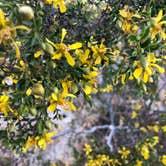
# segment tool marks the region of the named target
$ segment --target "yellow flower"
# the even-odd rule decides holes
[[[67,61],[70,66],[74,66],[75,65],[75,61],[73,57],[71,55],[69,51],[71,50],[75,50],[80,48],[82,47],[82,43],[77,42],[73,44],[69,45],[65,45],[63,42],[64,39],[67,33],[66,29],[63,28],[62,31],[61,42],[60,44],[56,44],[47,39],[46,39],[48,43],[52,45],[56,50],[56,52],[52,55],[52,59],[57,59],[57,60],[61,59],[62,56],[66,56],[65,57]]]
[[[8,25],[9,23],[8,24],[5,18],[4,13],[1,8],[0,10],[0,44],[3,43],[3,44],[7,44],[12,43],[15,49],[17,59],[18,58],[20,58],[20,54],[21,54],[17,43],[15,42],[14,37],[16,37],[16,30],[19,29],[25,30],[29,32],[30,30],[29,28],[23,25],[20,25],[12,27],[13,26]]]
[[[124,8],[125,9],[119,10],[119,14],[124,18],[127,20],[131,20],[132,18],[133,17],[140,18],[142,17],[138,14],[134,14],[129,11],[129,6],[127,5],[125,5]]]
[[[29,136],[25,144],[25,145],[22,149],[23,152],[26,153],[28,149],[32,148],[32,147],[36,146],[36,139],[35,141],[34,137]]]
[[[165,131],[166,133],[166,125],[165,125],[161,127],[164,133]]]
[[[85,88],[83,88],[84,91],[86,95],[87,95],[91,94],[92,90],[92,87],[88,85],[85,85]]]
[[[22,116],[19,115],[18,112],[17,112],[10,108],[9,103],[9,97],[5,95],[1,95],[3,96],[0,96],[0,112],[3,112],[6,117],[10,111],[12,113],[20,120],[22,120]]]
[[[38,139],[37,143],[38,147],[39,147],[44,150],[46,150],[46,146],[47,142],[48,144],[52,143],[51,137],[52,138],[55,134],[55,132],[53,131],[51,132],[49,132],[44,135],[44,137]]]
[[[46,134],[42,137],[36,136],[37,137],[31,136],[29,136],[26,142],[24,148],[23,146],[22,150],[25,154],[30,148],[35,148],[36,151],[37,147],[42,148],[40,149],[46,150],[46,146],[47,142],[48,144],[52,143],[51,137],[52,138],[55,134],[55,133],[53,130],[52,132],[44,133]]]
[[[133,119],[137,117],[137,115],[138,117],[137,112],[133,111],[131,117]]]
[[[140,160],[138,160],[137,159],[136,164],[135,166],[142,166],[143,164],[144,163]]]
[[[125,20],[121,21],[118,22],[120,28],[124,31],[124,33],[128,34],[132,34],[136,32],[138,30],[138,26],[136,25],[134,25],[129,22]]]
[[[83,50],[77,49],[75,52],[75,53],[78,57],[78,58],[80,61],[81,65],[84,64],[88,64],[89,67],[88,57],[89,57],[90,50],[88,49],[85,50],[85,53]]]
[[[151,143],[151,147],[152,147],[159,143],[159,136],[154,136],[153,138],[153,142]]]
[[[67,9],[66,8],[65,1],[63,0],[44,0],[44,3],[48,5],[54,4],[53,5],[55,9],[57,9],[59,5],[60,11],[62,13],[66,12]]]
[[[109,92],[113,90],[113,86],[111,84],[107,84],[109,85],[106,85],[106,87],[100,89],[100,92]]]
[[[166,155],[164,155],[161,157],[161,161],[164,166],[166,166]]]
[[[20,60],[19,63],[20,67],[21,66],[20,68],[23,72],[25,68],[25,64],[23,60]]]
[[[54,8],[58,8],[59,5],[60,11],[62,13],[66,12],[67,9],[66,8],[64,0],[53,0],[53,2]]]
[[[145,160],[148,160],[150,156],[148,147],[145,145],[141,147],[141,152],[140,150],[141,154]]]
[[[124,146],[122,149],[117,152],[120,154],[121,154],[121,158],[124,159],[126,159],[130,153],[130,150],[127,150]]]
[[[91,79],[99,75],[101,73],[96,71],[92,71],[88,74],[85,74],[84,77],[88,79]]]
[[[50,105],[48,106],[48,110],[52,112],[54,112],[58,104],[60,106],[65,110],[69,110],[70,109],[74,111],[76,110],[76,108],[74,104],[66,99],[68,97],[72,97],[72,98],[76,97],[72,94],[70,94],[68,89],[71,87],[71,82],[63,82],[62,85],[63,91],[60,93],[59,91],[55,92],[52,93],[50,97]]]
[[[150,78],[155,72],[155,70],[156,68],[159,73],[164,73],[165,70],[163,70],[165,69],[156,64],[158,60],[159,61],[160,59],[159,58],[157,59],[154,54],[155,53],[149,53],[146,58],[142,58],[141,61],[136,61],[134,65],[136,66],[136,69],[135,69],[133,74],[136,79],[141,80],[139,79],[143,80],[144,83],[147,83],[150,79]]]
[[[34,53],[34,57],[37,58],[39,58],[43,53],[43,51],[42,50],[38,50],[38,51]]]
[[[103,60],[106,61],[107,64],[109,60],[107,56],[105,56],[106,52],[107,49],[103,43],[103,40],[99,46],[95,45],[96,46],[91,46],[92,52],[93,50],[93,55],[92,55],[95,60],[94,64],[95,62],[95,65],[101,64],[102,59]]]
[[[10,111],[10,108],[8,104],[9,97],[5,95],[1,96],[0,97],[0,112],[3,112],[5,116],[7,116],[9,111]]]
[[[4,13],[1,8],[0,11],[0,28],[2,26],[3,28],[6,24],[6,21]]]
[[[154,125],[153,127],[153,131],[158,132],[159,132],[159,126],[158,125]]]
[[[32,89],[30,88],[29,87],[26,91],[26,95],[29,96],[32,94]]]
[[[152,19],[152,25],[153,23],[151,30],[151,36],[153,40],[157,34],[160,34],[163,39],[165,40],[166,38],[166,33],[163,31],[162,26],[164,24],[166,24],[166,21],[161,21],[161,20],[163,16],[163,12],[164,11],[160,10],[157,16],[153,18]]]
[[[132,18],[133,17],[140,18],[142,17],[138,14],[135,14],[131,12],[130,11],[129,6],[127,5],[125,5],[124,8],[125,9],[119,10],[119,13],[122,18],[122,20],[117,23],[119,23],[119,27],[124,31],[124,33],[130,34],[134,33],[138,30],[138,26],[134,24],[131,22]]]
[[[92,149],[90,145],[88,144],[83,145],[86,147],[84,149],[87,156],[92,152]]]

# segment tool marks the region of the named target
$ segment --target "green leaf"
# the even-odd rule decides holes
[[[17,90],[24,90],[25,88],[25,81],[26,83],[25,79],[20,79],[17,84],[16,87]]]
[[[155,43],[151,44],[150,43],[149,47],[151,51],[155,51],[155,50],[159,49],[160,45],[161,44]]]
[[[43,135],[44,131],[44,123],[41,121],[39,121],[38,124],[38,126],[37,126],[39,134]]]
[[[145,27],[141,33],[139,37],[139,39],[141,42],[145,42],[146,39],[147,41],[147,39],[150,35],[150,27]]]
[[[148,37],[145,41],[140,43],[140,46],[143,48],[148,47],[151,42],[151,39],[149,38]]]
[[[0,139],[5,138],[7,138],[7,131],[5,130],[0,130]]]
[[[135,35],[130,35],[129,34],[128,39],[132,41],[137,41],[137,36]]]

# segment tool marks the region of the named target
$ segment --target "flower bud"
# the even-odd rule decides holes
[[[25,5],[23,6],[22,6],[19,8],[19,12],[24,20],[30,20],[34,18],[34,12],[32,8],[30,6]]]
[[[46,42],[45,45],[45,51],[51,55],[55,54],[54,53],[54,49],[51,44],[50,44]]]
[[[32,115],[36,115],[37,113],[37,111],[35,107],[31,107],[33,108],[30,108],[30,112]]]
[[[51,129],[52,125],[52,122],[50,120],[46,120],[45,125],[47,129]]]
[[[5,76],[5,72],[1,70],[0,71],[0,76]]]
[[[32,91],[32,92],[34,95],[43,96],[45,92],[45,90],[42,84],[38,83],[37,83],[33,86]]]
[[[72,90],[73,94],[77,93],[79,89],[78,90],[78,86],[74,83],[72,85]]]

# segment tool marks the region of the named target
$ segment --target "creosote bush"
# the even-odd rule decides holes
[[[24,0],[9,1],[1,0],[0,3],[0,105],[1,121],[5,126],[0,131],[0,137],[4,146],[18,153],[25,153],[33,149],[35,151],[39,148],[46,150],[46,144],[52,142],[52,136],[56,135],[55,129],[56,125],[55,120],[61,118],[59,113],[62,109],[66,111],[77,111],[77,104],[73,100],[81,95],[90,103],[92,103],[92,95],[97,94],[120,90],[121,88],[129,86],[136,90],[136,94],[140,96],[145,96],[149,98],[154,98],[155,94],[154,90],[158,82],[159,75],[165,72],[164,66],[166,62],[165,50],[166,46],[166,30],[165,26],[166,22],[165,13],[164,1],[159,2],[154,0],[148,1],[133,1],[92,1],[84,0],[80,1],[72,0],[44,0],[38,1],[32,0],[28,1]],[[133,156],[131,150],[135,151],[146,160],[148,159],[152,149],[159,141],[159,137],[155,136],[150,139],[146,138],[145,143],[138,145],[130,150],[123,146],[117,153],[121,156],[121,161],[102,153],[93,157],[90,145],[85,145],[85,149],[87,158],[87,166],[109,165],[112,164],[117,165],[128,164],[127,159],[129,155],[137,166],[141,166],[143,162]],[[159,162],[166,166],[166,155],[159,155]],[[101,84],[98,77],[102,75],[103,83]],[[132,117],[137,116],[133,112]]]

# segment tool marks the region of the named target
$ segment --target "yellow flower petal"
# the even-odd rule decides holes
[[[73,50],[78,49],[82,47],[82,43],[76,42],[78,43],[75,43],[71,45],[70,44],[68,48],[71,50]]]
[[[2,27],[4,27],[6,23],[5,17],[4,13],[2,9],[0,9],[0,27],[2,24]]]
[[[68,101],[66,101],[65,104],[67,104],[70,108],[72,111],[76,111],[76,107],[75,106],[72,102]]]
[[[134,79],[132,75],[130,75],[129,78],[129,80],[133,80]]]
[[[154,53],[149,53],[147,56],[147,61],[150,62],[155,63],[156,62],[156,58]]]
[[[92,90],[92,87],[88,85],[86,85],[84,89],[83,89],[86,95],[87,95],[91,94]]]
[[[144,84],[145,82],[146,84],[149,78],[149,75],[147,71],[145,71],[143,77]]]
[[[61,42],[62,43],[67,33],[66,29],[64,28],[62,28],[62,31]]]
[[[160,32],[160,33],[163,40],[165,40],[166,38],[166,33],[163,31]]]
[[[102,60],[100,56],[98,56],[95,61],[95,65],[101,64],[101,60]]]
[[[33,93],[32,92],[31,88],[28,88],[26,91],[26,95],[29,96]]]
[[[131,115],[132,120],[133,119],[137,117],[138,115],[136,111],[133,111]]]
[[[35,52],[34,56],[35,58],[39,58],[43,53],[43,52],[44,51],[40,50],[36,52]]]
[[[52,93],[51,96],[53,100],[57,101],[58,99],[56,94],[54,93]]]
[[[52,57],[52,59],[57,59],[57,60],[61,59],[62,55],[62,53],[55,53]]]
[[[56,103],[52,103],[52,105],[51,103],[47,109],[52,112],[54,112],[56,108],[57,104]]]
[[[73,57],[71,56],[69,52],[65,52],[64,55],[66,57],[67,61],[70,66],[74,66],[75,65],[75,61]]]
[[[1,96],[0,97],[0,102],[5,103],[9,100],[9,97],[5,95]]]
[[[46,142],[44,138],[41,138],[38,142],[38,146],[44,150],[46,150]]]
[[[128,17],[130,13],[125,11],[126,10],[119,10],[119,13],[122,17],[127,18],[128,18]]]
[[[15,48],[16,56],[19,60],[20,58],[20,54],[21,56],[20,50],[18,46],[14,40],[13,39],[13,44]]]
[[[90,79],[94,77],[95,77],[100,74],[100,73],[96,71],[94,71],[90,72],[88,75],[84,75],[84,77]]]
[[[66,12],[66,8],[64,0],[60,0],[59,4],[60,8],[60,12],[62,13]]]
[[[85,53],[80,59],[82,63],[85,63],[88,58],[90,52],[88,48],[87,50],[86,48]]]
[[[165,69],[156,64],[152,64],[150,65],[156,67],[159,73],[164,73],[165,71]]]
[[[142,17],[138,14],[133,14],[132,17],[140,18]]]
[[[121,77],[121,83],[124,84],[125,84],[126,74],[123,74]]]
[[[135,69],[134,73],[133,74],[136,79],[138,79],[142,73],[143,69],[142,67]]]
[[[154,18],[154,21],[157,23],[161,20],[163,15],[163,11],[161,10],[160,10],[157,16],[157,17]]]

